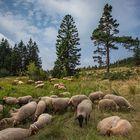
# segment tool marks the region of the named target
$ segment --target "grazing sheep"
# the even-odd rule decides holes
[[[103,99],[99,101],[98,108],[99,110],[103,111],[107,110],[108,111],[112,110],[110,111],[117,111],[118,109],[118,107],[114,100],[110,99]]]
[[[49,97],[54,98],[58,98],[58,96],[56,95],[52,95]]]
[[[58,80],[58,78],[51,78],[50,80],[51,82],[54,81]]]
[[[46,96],[42,96],[44,97],[39,97],[41,98],[39,99],[44,101],[46,105],[46,109],[52,109],[52,100],[53,98]]]
[[[121,96],[117,96],[114,100],[121,110],[122,109],[126,108],[129,109],[133,109],[133,107],[125,98]]]
[[[116,126],[115,126],[111,128],[109,128],[111,129],[107,131],[107,134],[108,136],[113,135],[118,135],[127,136],[129,133],[130,135],[130,133],[132,130],[132,126],[129,121],[122,119],[121,119],[117,122]]]
[[[63,97],[70,96],[70,92],[63,92],[59,94],[59,95]]]
[[[20,85],[24,84],[24,82],[22,81],[18,81],[19,86]]]
[[[35,111],[36,111],[37,103],[33,101],[21,107],[18,112],[16,116],[15,115],[15,119],[13,123],[14,126],[18,124],[27,118],[32,117],[30,116],[34,115]]]
[[[4,108],[4,106],[0,104],[0,112],[2,112]]]
[[[115,127],[117,123],[120,119],[120,117],[116,116],[112,116],[110,117],[104,118],[103,120],[98,123],[97,128],[100,132],[100,134],[105,135],[106,135],[107,131],[111,129],[110,128],[114,127],[114,125]]]
[[[133,109],[133,107],[124,97],[120,96],[113,95],[111,94],[106,94],[108,95],[104,96],[104,99],[113,99],[119,107],[121,109],[127,108],[128,109]]]
[[[41,81],[36,81],[35,84],[38,85],[39,84],[43,84],[45,82]]]
[[[37,105],[37,106],[34,117],[34,122],[38,117],[38,116],[42,114],[42,112],[43,114],[46,108],[46,105],[45,101],[41,100],[40,100]]]
[[[9,105],[14,105],[18,103],[18,100],[14,97],[3,97],[3,101],[4,105],[5,103]]]
[[[18,98],[18,101],[20,105],[26,104],[32,100],[34,98],[30,95],[26,95],[28,96],[23,96]]]
[[[54,84],[54,88],[58,88],[59,84],[57,83],[58,84]]]
[[[52,118],[52,115],[50,115],[46,113],[43,113],[45,114],[41,114],[38,118],[37,121],[30,125],[30,130],[32,130],[32,132],[36,133],[38,131],[40,131],[38,130],[44,127],[51,122]]]
[[[14,80],[12,83],[12,85],[17,85],[19,80]]]
[[[99,91],[91,93],[89,95],[90,100],[94,103],[96,100],[100,100],[103,99],[103,98],[105,95],[103,92]]]
[[[113,99],[114,100],[117,96],[118,95],[108,94],[106,95],[102,98],[107,99]]]
[[[85,99],[90,99],[85,95],[75,95],[71,97],[69,103],[69,105],[71,105],[75,107],[77,107],[78,104]]]
[[[52,100],[52,104],[54,111],[54,112],[66,110],[64,109],[67,109],[70,98],[55,98]]]
[[[33,80],[29,80],[28,79],[27,84],[33,84],[35,82]]]
[[[16,128],[9,128],[5,129],[1,131],[0,132],[0,140],[23,140],[29,137],[29,135],[30,137],[32,133],[30,129]]]
[[[80,103],[79,104],[77,107],[76,118],[77,120],[78,118],[79,123],[79,125],[82,129],[83,121],[85,120],[86,125],[88,120],[89,120],[91,111],[92,111],[92,104],[91,100],[87,99],[84,100]]]
[[[59,85],[58,88],[60,90],[66,90],[66,87],[63,85]]]
[[[16,114],[15,113],[12,117],[8,118],[4,118],[1,120],[0,121],[0,126],[9,125],[9,124],[13,124],[13,123],[15,119]]]
[[[43,88],[45,84],[43,83],[36,85],[35,88]]]

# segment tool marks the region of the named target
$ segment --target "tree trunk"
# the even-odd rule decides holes
[[[107,51],[106,63],[107,67],[107,73],[109,73],[110,67],[110,58],[109,51],[110,53],[109,47],[110,46],[106,45]]]

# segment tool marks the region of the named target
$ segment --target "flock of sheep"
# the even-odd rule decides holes
[[[51,110],[55,113],[58,112],[66,111],[69,106],[73,111],[73,109],[76,111],[75,118],[79,123],[79,125],[82,129],[84,122],[86,125],[89,120],[90,122],[90,117],[91,113],[94,108],[95,103],[98,103],[98,108],[101,112],[104,111],[117,111],[123,109],[133,109],[133,107],[129,102],[128,100],[121,96],[119,96],[111,94],[107,94],[105,95],[102,91],[92,92],[89,96],[83,95],[75,95],[70,98],[68,97],[59,97],[56,95],[46,96],[40,97],[37,99],[33,99],[33,97],[29,95],[17,98],[13,97],[3,97],[3,105],[0,105],[0,112],[4,111],[5,105],[5,104],[10,105],[14,105],[19,104],[21,108],[17,109],[11,109],[9,113],[11,117],[9,118],[4,118],[0,120],[0,125],[3,126],[8,125],[6,124],[11,124],[16,127],[11,128],[7,128],[3,130],[0,131],[0,140],[21,140],[29,137],[32,135],[37,133],[40,129],[44,127],[52,121],[53,117],[52,115],[48,114],[48,111]],[[132,126],[128,120],[122,119],[118,116],[113,116],[105,118],[98,123],[97,128],[99,130],[100,134],[109,136],[112,135],[121,135],[125,136],[129,134],[132,130]],[[26,119],[31,119],[33,123],[32,123],[28,129],[22,128],[17,128],[18,125],[24,123]],[[59,84],[55,87],[64,87],[64,85]],[[69,92],[65,92],[64,96],[65,95],[69,96]],[[38,84],[44,84],[39,82],[38,82]]]

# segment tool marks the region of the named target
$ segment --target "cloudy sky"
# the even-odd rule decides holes
[[[0,0],[0,38],[4,37],[8,39],[11,44],[13,45],[21,40],[27,42],[30,37],[37,42],[39,47],[40,53],[43,63],[43,69],[50,69],[53,67],[56,57],[55,50],[55,46],[57,34],[59,27],[63,18],[67,14],[71,14],[75,21],[79,32],[80,40],[80,48],[82,48],[81,55],[82,53],[81,60],[81,66],[95,65],[92,58],[94,45],[90,39],[92,32],[97,26],[103,10],[104,5],[107,3],[111,4],[113,7],[113,17],[117,19],[119,24],[120,24],[119,28],[120,32],[119,35],[126,35],[136,37],[140,37],[140,0]],[[131,55],[131,53],[126,51],[122,47],[117,51],[111,51],[111,62]]]

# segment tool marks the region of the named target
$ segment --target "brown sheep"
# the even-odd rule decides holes
[[[100,100],[103,99],[103,98],[105,95],[103,92],[99,91],[91,93],[89,95],[90,100],[94,103],[96,100]]]
[[[98,109],[102,111],[111,111],[109,110],[113,111],[117,111],[118,109],[118,107],[114,100],[110,99],[103,99],[99,101],[98,105]]]

